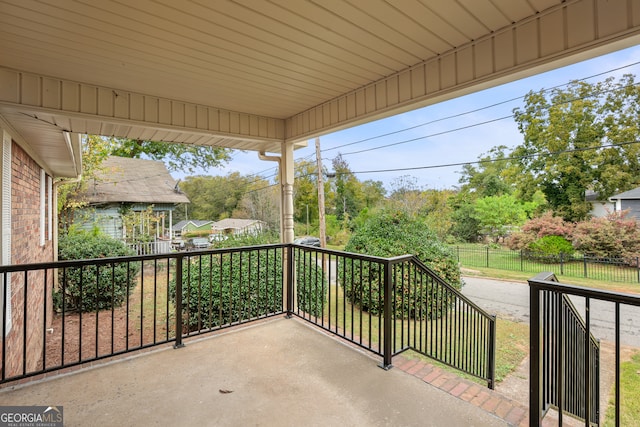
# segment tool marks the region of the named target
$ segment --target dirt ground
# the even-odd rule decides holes
[[[46,337],[45,367],[48,368],[98,358],[155,343],[166,342],[173,333],[172,316],[166,317],[166,294],[159,296],[159,292],[153,292],[165,286],[164,283],[155,288],[145,281],[145,287],[142,291],[139,284],[129,298],[129,304],[110,310],[102,310],[101,312],[56,314]]]

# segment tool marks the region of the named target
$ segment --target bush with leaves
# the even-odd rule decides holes
[[[460,271],[453,253],[422,221],[401,211],[382,210],[376,213],[361,227],[354,232],[345,248],[346,251],[382,257],[391,257],[408,254],[414,255],[449,284],[459,290],[462,286]],[[353,260],[339,264],[338,275],[348,300],[375,315],[382,313],[383,309],[381,297],[383,276],[380,271],[381,265]],[[402,285],[402,290],[396,287],[396,315],[400,317],[421,317],[432,318],[441,316],[447,307],[449,302],[442,300],[443,294],[441,289],[432,283],[426,284],[424,288],[409,285],[410,279],[399,270],[395,282]],[[401,306],[403,302],[412,301],[412,306]]]
[[[199,255],[190,255],[184,258],[182,280],[183,285],[182,300],[185,325],[189,331],[201,330],[247,320],[280,312],[283,308],[283,269],[282,248],[273,247],[229,252],[225,251]],[[328,288],[321,268],[314,264],[303,267],[302,261],[297,259],[297,288],[298,308],[314,316],[320,316],[325,299],[325,293]],[[252,246],[269,243],[275,236],[266,234],[231,237],[218,243],[228,248]],[[175,278],[170,281],[170,300],[176,303],[176,283]]]
[[[513,250],[530,250],[530,245],[542,238],[549,236],[558,236],[570,241],[575,225],[569,222],[564,221],[561,217],[555,216],[549,210],[542,215],[528,221],[521,227],[521,231],[517,233],[513,233],[507,240],[507,246]]]
[[[572,256],[575,251],[571,242],[562,236],[548,235],[537,240],[528,245],[527,249],[523,252],[523,256],[526,258],[548,263],[555,263],[560,261],[566,256]]]
[[[577,224],[573,236],[573,245],[575,249],[587,255],[591,256],[609,258],[622,258],[629,259],[629,263],[635,263],[636,257],[640,256],[640,229],[635,219],[627,217],[628,212],[615,212],[610,214],[605,217],[593,218],[588,221]]]
[[[59,286],[54,292],[54,305],[56,310],[63,310],[63,304],[66,311],[73,310],[84,312],[115,308],[121,306],[137,285],[137,274],[140,268],[139,263],[116,262],[105,266],[90,265],[81,267],[73,267],[59,270]],[[58,246],[59,254],[59,260],[81,260],[135,255],[134,251],[121,242],[101,233],[97,230],[85,231],[71,229],[67,234],[60,237]]]

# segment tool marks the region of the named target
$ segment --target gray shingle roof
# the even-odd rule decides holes
[[[95,178],[89,181],[85,197],[90,204],[118,202],[143,203],[189,203],[189,199],[182,193],[175,191],[176,183],[162,162],[151,160],[117,157],[113,156],[107,158],[103,163]]]
[[[610,197],[610,199],[614,200],[623,199],[640,199],[640,187],[633,189]]]
[[[219,229],[243,229],[261,221],[253,219],[239,219],[227,218],[222,220],[218,221],[213,224],[214,228]]]

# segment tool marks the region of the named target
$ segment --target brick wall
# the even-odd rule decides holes
[[[51,298],[53,282],[53,276],[50,271],[46,277],[43,271],[29,272],[25,283],[24,274],[13,273],[11,279],[12,328],[7,338],[6,373],[7,377],[41,368],[42,362],[44,329],[52,318],[52,303]],[[44,262],[53,261],[53,245],[45,231],[45,243],[41,245],[41,168],[28,154],[15,143],[12,143],[12,227],[11,264],[22,264]],[[27,353],[26,366],[23,361],[23,349]],[[48,203],[49,196],[45,193],[45,203]],[[45,230],[47,226],[45,206]],[[24,333],[26,329],[26,341]]]

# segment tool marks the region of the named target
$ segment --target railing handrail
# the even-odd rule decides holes
[[[460,298],[484,316],[491,319],[495,318],[495,316],[490,314],[476,304],[460,291],[445,281],[434,271],[415,256],[412,256],[412,262],[413,262],[422,269],[429,273],[440,284],[452,291]]]
[[[292,243],[291,245],[294,247],[311,251],[336,255],[341,256],[347,256],[361,260],[385,263],[399,263],[414,257],[414,255],[408,254],[391,257],[384,257],[351,252],[332,249]]]
[[[38,280],[55,291],[56,281],[61,282],[61,348],[49,347],[45,335],[41,336],[43,349],[53,348],[55,357],[61,356],[61,362],[49,357],[52,362],[32,371],[17,363],[10,366],[22,366],[23,372],[6,376],[6,363],[2,360],[2,382],[42,373],[158,344],[173,342],[177,348],[181,347],[183,338],[259,318],[280,314],[298,314],[321,323],[328,322],[327,329],[348,339],[346,331],[350,329],[351,341],[384,357],[384,367],[391,367],[391,359],[396,353],[395,308],[396,280],[405,280],[396,274],[408,268],[420,279],[411,285],[426,296],[426,283],[438,289],[437,295],[428,297],[439,301],[440,309],[448,312],[449,300],[465,306],[477,325],[488,338],[472,345],[481,348],[481,355],[472,361],[469,352],[456,356],[458,350],[447,350],[448,356],[432,354],[435,359],[482,379],[487,379],[492,388],[495,333],[495,318],[480,308],[412,254],[385,257],[293,244],[278,243],[227,248],[215,248],[199,250],[0,266],[0,276],[5,282],[5,289],[16,281],[10,273],[17,272],[24,292],[24,301],[32,290],[27,284]],[[352,302],[350,324],[345,323],[348,316],[345,312],[340,326],[338,318],[338,294],[346,291],[337,287],[339,268],[350,268],[361,273],[365,263],[377,266],[373,270],[384,289],[380,294],[385,296],[383,314],[356,308],[359,312],[355,317]],[[68,349],[71,359],[65,360],[73,329],[65,330],[65,316],[84,304],[85,295],[94,295],[90,302],[96,306],[87,310],[87,319],[95,324],[95,341],[88,341],[90,355],[85,355],[81,335],[77,351]],[[211,290],[217,284],[228,287],[229,307],[223,309]],[[136,297],[142,300],[134,311],[139,311],[137,320],[130,320],[129,299],[132,293],[130,286],[140,286]],[[126,318],[117,318],[115,292],[122,292],[126,305]],[[461,316],[448,320],[446,312],[443,317],[447,327],[466,324]],[[98,338],[98,325],[111,325],[111,337]],[[149,303],[142,303],[146,289],[153,293],[151,313],[144,312]],[[259,300],[238,301],[233,298],[243,298],[245,292],[255,292]],[[113,344],[116,336],[127,337],[123,350]],[[118,285],[127,286],[123,290],[115,287],[119,266],[125,266],[124,276],[118,278]],[[264,257],[249,255],[245,260],[241,253],[265,251]],[[109,291],[112,299],[105,304],[97,297]],[[44,288],[45,297],[51,304],[56,294]],[[106,321],[97,315],[105,308],[111,312]],[[257,262],[255,270],[234,262]],[[325,292],[334,295],[333,305],[325,301]],[[416,333],[408,323],[405,332],[414,334],[414,345],[423,346],[415,343]],[[346,310],[346,294],[340,294],[342,310]],[[371,329],[372,316],[378,318],[378,329]],[[135,340],[129,344],[130,328],[135,328]],[[447,345],[454,347],[463,343],[457,338]],[[244,279],[248,284],[246,289],[234,282]],[[298,252],[305,257],[301,265],[296,262]],[[270,277],[262,278],[262,267],[269,271]],[[23,353],[27,354],[27,340],[22,339]],[[229,263],[229,275],[222,267],[223,261]],[[200,292],[208,292],[208,300],[201,300]],[[116,331],[115,326],[124,325],[125,333]],[[47,313],[45,309],[41,324],[47,324]],[[44,279],[34,275],[31,271],[41,271]],[[156,326],[156,314],[165,322]],[[369,290],[369,298],[381,298]],[[403,325],[398,337],[405,339]],[[22,309],[26,320],[27,305],[23,304]],[[156,301],[156,293],[167,294]],[[315,254],[306,261],[306,252]],[[111,342],[111,349],[100,347]],[[330,278],[336,281],[331,291]],[[156,309],[159,300],[165,306]],[[69,286],[78,288],[67,293]],[[154,324],[147,330],[147,322]],[[335,262],[326,265],[325,260]],[[131,276],[130,268],[136,271]]]
[[[601,290],[573,285],[564,284],[557,282],[546,280],[540,280],[535,278],[533,278],[528,280],[529,285],[539,289],[585,297],[603,300],[610,302],[616,302],[629,305],[640,306],[640,295],[605,290]]]
[[[147,261],[157,259],[176,259],[180,257],[190,257],[199,256],[204,254],[231,253],[243,252],[249,250],[255,250],[286,247],[286,244],[266,244],[259,245],[225,248],[174,252],[161,254],[135,255],[74,260],[51,261],[53,262],[4,265],[0,266],[0,275],[6,272],[27,271],[57,268],[77,267],[88,265],[106,265],[116,263]]]

